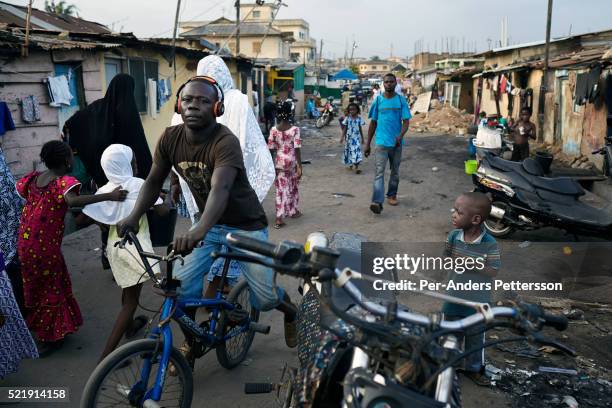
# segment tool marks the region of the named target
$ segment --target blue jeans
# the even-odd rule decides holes
[[[463,335],[455,334],[460,345],[463,343],[463,351],[467,351],[478,347],[482,347],[485,343],[485,334],[483,331],[485,327],[484,325],[478,325],[472,328],[467,329]],[[468,356],[459,364],[463,364],[463,367],[466,372],[477,373],[483,369],[485,365],[485,353],[484,348]],[[463,318],[466,316],[445,315],[445,319],[455,321]]]
[[[384,192],[385,188],[384,183],[384,177],[387,160],[389,163],[391,172],[386,197],[396,197],[399,183],[399,167],[401,162],[402,152],[402,146],[393,147],[376,146],[375,155],[375,160],[376,170],[373,188],[372,203],[384,204]]]
[[[174,273],[174,277],[182,282],[179,291],[179,299],[203,298],[204,278],[212,268],[213,261],[210,255],[214,251],[220,252],[227,243],[226,235],[231,232],[238,232],[253,238],[264,240],[268,239],[268,228],[254,231],[246,231],[222,225],[216,225],[207,233],[202,247],[194,249],[192,253],[186,257],[184,265],[176,264]],[[285,294],[283,288],[274,288],[273,282],[274,274],[272,270],[260,265],[249,263],[241,263],[243,274],[250,287],[251,295],[251,303],[257,310],[266,311],[276,308],[281,302]],[[229,273],[229,281],[236,277]],[[233,249],[237,253],[245,252]]]

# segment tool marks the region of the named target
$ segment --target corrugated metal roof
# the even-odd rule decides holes
[[[31,19],[31,28],[55,31],[63,31],[87,33],[95,33],[102,34],[111,32],[104,25],[72,16],[55,14],[33,8]],[[27,8],[25,7],[4,2],[0,2],[0,23],[5,23],[19,27],[25,27],[26,23]]]
[[[180,34],[181,37],[214,36],[212,35],[221,36],[227,36],[232,35],[235,31],[237,27],[233,24],[209,24],[204,26],[198,27]],[[278,36],[283,34],[280,31],[273,28],[270,28],[266,25],[254,23],[244,23],[240,25],[240,32],[241,36],[250,35],[259,35],[263,36],[267,32],[269,36]]]
[[[66,38],[62,38],[56,35],[49,35],[31,34],[29,37],[29,43],[31,48],[39,48],[44,50],[91,49],[107,49],[121,47],[123,44],[98,41],[83,41]],[[21,46],[25,41],[25,34],[21,32],[0,31],[0,44],[3,47],[13,48]]]

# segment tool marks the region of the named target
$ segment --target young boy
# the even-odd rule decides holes
[[[521,161],[529,157],[529,139],[536,140],[536,128],[534,123],[530,122],[531,112],[529,108],[525,107],[520,110],[519,120],[512,128],[512,132],[514,144],[511,160],[514,161]]]
[[[450,272],[449,281],[453,281],[455,285],[468,282],[492,285],[492,279],[497,273],[500,267],[500,254],[496,241],[490,234],[486,232],[482,224],[489,216],[491,209],[491,204],[489,199],[485,194],[477,192],[469,192],[461,195],[455,200],[452,216],[452,224],[456,228],[449,233],[446,244],[445,255],[457,259],[455,265],[459,265],[458,258],[475,258],[474,267],[462,269],[458,267]],[[484,350],[473,354],[464,359],[465,371],[467,376],[477,384],[485,386],[490,384],[484,373]],[[491,299],[491,291],[486,289],[480,290],[462,290],[451,288],[446,291],[452,296],[475,302],[490,303]],[[475,309],[462,305],[446,302],[442,310],[447,320],[457,320],[476,313]],[[464,350],[469,350],[483,345],[485,341],[482,327],[476,327],[466,332]]]

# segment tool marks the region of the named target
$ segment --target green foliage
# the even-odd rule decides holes
[[[67,4],[65,0],[61,0],[57,2],[54,0],[45,0],[45,11],[55,14],[64,15],[75,16],[78,10],[75,4]]]

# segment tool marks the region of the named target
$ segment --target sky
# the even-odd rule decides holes
[[[455,51],[470,50],[483,51],[499,45],[502,18],[508,17],[508,36],[511,44],[541,40],[545,39],[547,0],[515,0],[511,2],[495,0],[306,0],[283,0],[286,5],[278,14],[278,18],[302,18],[309,22],[311,37],[324,42],[323,51],[325,58],[341,58],[355,40],[356,46],[355,57],[370,57],[376,55],[384,59],[390,55],[404,57],[413,55],[417,45],[424,51],[440,51],[441,43],[454,45]],[[82,18],[103,23],[116,31],[131,32],[140,37],[171,37],[177,2],[172,0],[67,0],[67,3],[76,5]],[[552,30],[552,36],[557,37],[612,28],[612,0],[554,0]],[[180,20],[210,20],[225,16],[231,18],[235,17],[234,0],[182,0]],[[44,9],[44,0],[34,0],[34,8]],[[28,0],[2,0],[14,4],[26,5]],[[242,0],[243,4],[255,1]]]

